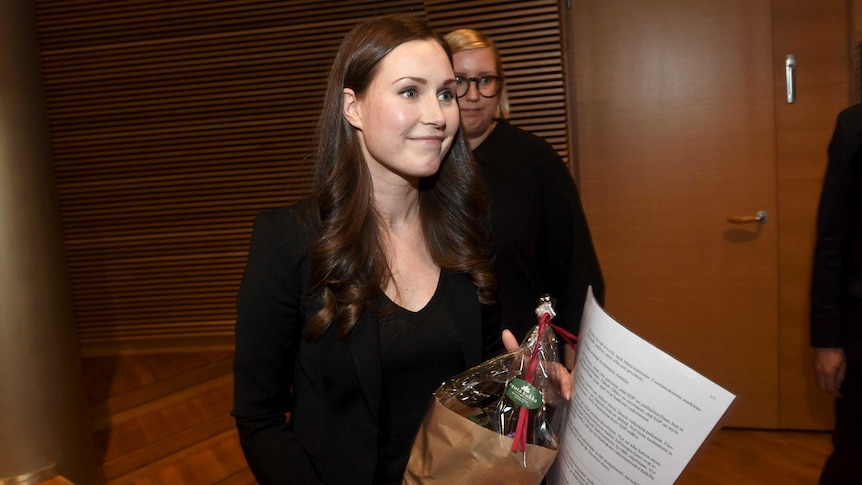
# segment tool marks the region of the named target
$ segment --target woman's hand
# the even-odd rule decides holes
[[[552,363],[549,369],[550,373],[550,380],[558,384],[562,398],[567,401],[570,401],[572,396],[573,382],[573,376],[563,364],[559,363]]]
[[[519,347],[519,343],[511,331],[505,328],[502,333],[502,340],[505,348],[507,352],[515,350]]]
[[[562,363],[550,363],[548,370],[550,379],[558,385],[561,397],[567,401],[571,400],[573,381],[572,375]],[[506,329],[502,333],[502,341],[507,351],[517,350],[520,346],[517,340],[510,330]]]
[[[815,368],[820,389],[828,392],[836,396],[840,396],[840,389],[846,373],[846,362],[843,349],[839,348],[816,348]],[[505,344],[505,331],[504,332],[504,346]]]

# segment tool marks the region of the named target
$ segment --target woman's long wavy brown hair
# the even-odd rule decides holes
[[[408,41],[430,39],[439,43],[452,61],[448,44],[425,21],[413,15],[395,14],[376,18],[358,25],[345,38],[333,62],[318,124],[315,168],[313,186],[321,229],[320,236],[312,248],[309,292],[307,296],[312,312],[306,332],[310,339],[319,340],[334,322],[340,339],[347,336],[371,300],[380,294],[391,274],[381,244],[378,219],[372,203],[372,179],[363,156],[356,130],[342,115],[342,89],[351,87],[359,98],[365,93],[376,73],[381,60],[396,47]],[[494,300],[496,283],[486,258],[488,239],[486,232],[488,206],[484,187],[461,129],[436,174],[420,181],[420,216],[427,245],[434,261],[443,269],[467,274],[477,289],[480,302],[488,304]]]

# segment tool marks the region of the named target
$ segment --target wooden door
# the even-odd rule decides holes
[[[606,280],[608,311],[635,331],[739,396],[725,424],[777,428],[779,419],[778,366],[778,263],[775,123],[771,2],[744,0],[581,0],[573,2],[573,28],[580,186]],[[766,224],[730,224],[728,216],[754,216],[760,210],[769,214]]]

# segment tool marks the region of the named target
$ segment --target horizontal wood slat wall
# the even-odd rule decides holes
[[[61,0],[35,0],[47,108],[76,325],[85,355],[200,345],[220,347],[232,344],[236,292],[243,270],[253,218],[261,210],[295,201],[309,193],[313,128],[331,59],[344,35],[359,19],[396,11],[425,15],[443,32],[458,24],[477,27],[492,35],[503,50],[513,107],[512,122],[547,137],[565,157],[568,149],[556,2],[318,1],[131,0],[120,2],[68,2]]]

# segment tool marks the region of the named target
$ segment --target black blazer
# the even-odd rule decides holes
[[[839,114],[834,132],[828,150],[829,159],[819,203],[817,222],[817,240],[815,249],[811,295],[811,339],[813,347],[824,348],[844,348],[848,369],[862,373],[862,149],[862,103],[846,109]]]
[[[473,152],[480,166],[483,179],[488,189],[497,248],[496,267],[503,326],[512,330],[518,340],[522,340],[537,323],[535,311],[540,296],[547,293],[555,299],[556,323],[573,333],[578,334],[588,286],[592,286],[597,302],[603,304],[605,290],[603,277],[577,187],[559,155],[544,139],[514,126],[505,120],[497,120],[497,124],[489,135]]]
[[[305,201],[295,205],[262,213],[255,221],[247,265],[238,296],[237,305],[234,405],[232,415],[236,417],[242,447],[251,469],[261,485],[290,483],[371,484],[377,463],[377,439],[381,384],[381,367],[377,318],[367,309],[348,337],[340,341],[332,328],[319,341],[309,342],[302,335],[309,313],[302,310],[302,296],[307,289],[309,274],[309,250],[318,232],[310,201]],[[484,318],[475,287],[465,275],[443,271],[442,277],[448,278],[467,368],[476,365],[502,350],[499,321]],[[285,421],[285,413],[290,413],[290,421]]]

